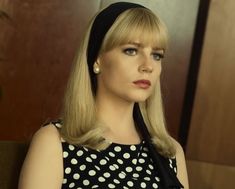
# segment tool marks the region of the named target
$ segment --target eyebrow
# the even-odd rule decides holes
[[[138,47],[144,48],[143,47],[145,46],[141,43],[135,42],[129,42],[126,44],[134,45]],[[164,49],[159,47],[154,47],[151,49],[155,50],[160,51],[158,50],[163,50],[164,52]]]

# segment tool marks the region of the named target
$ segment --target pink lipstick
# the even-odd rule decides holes
[[[151,86],[151,82],[148,80],[139,80],[132,82],[139,87],[143,89],[146,89],[150,87]]]

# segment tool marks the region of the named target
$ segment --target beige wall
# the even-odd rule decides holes
[[[234,138],[235,134],[235,49],[235,0],[229,0],[223,1],[219,0],[212,0],[211,2],[207,24],[203,50],[201,61],[193,112],[191,122],[186,155],[188,162],[188,169],[191,185],[191,189],[215,189],[220,188],[227,189],[234,188],[235,182],[235,142]]]

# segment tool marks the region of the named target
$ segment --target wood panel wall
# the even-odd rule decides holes
[[[10,10],[9,12],[12,19],[11,26],[4,25],[4,29],[0,36],[8,36],[6,37],[0,37],[4,46],[4,59],[0,65],[1,82],[0,117],[1,122],[0,133],[0,140],[27,140],[46,120],[55,119],[59,116],[63,94],[72,61],[81,38],[89,19],[101,8],[113,2],[118,2],[113,0],[49,0],[39,0],[35,1],[31,0],[17,0],[13,1],[7,0],[3,0],[6,7]],[[179,128],[188,68],[189,64],[194,33],[199,0],[190,1],[186,0],[179,0],[175,1],[167,0],[137,0],[136,3],[140,3],[151,9],[158,14],[165,22],[169,29],[170,41],[170,46],[163,67],[162,83],[164,100],[166,107],[166,114],[168,126],[172,135],[177,138]]]
[[[235,142],[234,137],[235,133],[235,129],[234,125],[235,121],[235,65],[235,55],[234,51],[235,47],[235,25],[233,24],[235,19],[235,2],[232,0],[223,1],[213,0],[211,2],[202,56],[194,106],[191,122],[187,148],[187,153],[189,177],[191,182],[191,189],[196,189],[201,188],[205,189],[234,188],[235,182]]]
[[[4,50],[5,48],[4,59],[0,65],[1,82],[0,121],[1,119],[0,136],[0,140],[27,140],[45,121],[58,118],[60,112],[62,99],[72,61],[86,26],[91,17],[98,11],[100,2],[91,0],[78,0],[80,1],[69,0],[65,1],[61,0],[40,0],[36,1],[32,0],[5,1],[5,6],[11,10],[9,14],[11,18],[11,34],[6,29],[1,35],[9,35],[3,38]]]

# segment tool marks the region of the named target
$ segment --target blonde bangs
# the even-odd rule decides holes
[[[131,9],[126,11],[119,16],[111,28],[110,28],[105,37],[101,48],[100,53],[105,52],[109,50],[118,46],[132,42],[136,42],[137,39],[143,44],[152,46],[152,47],[165,50],[167,47],[168,39],[167,30],[165,26],[159,18],[147,9],[141,8]]]

